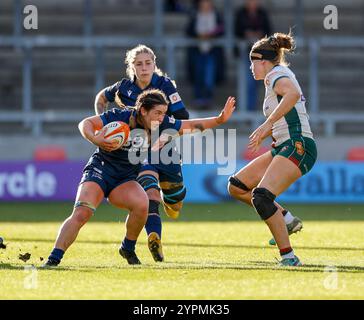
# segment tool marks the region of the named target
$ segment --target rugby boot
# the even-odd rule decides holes
[[[162,262],[164,259],[162,248],[161,240],[159,236],[156,232],[151,232],[148,236],[148,247],[150,251],[155,262]]]
[[[141,264],[141,263],[134,251],[130,251],[125,249],[121,247],[120,249],[119,247],[119,254],[125,259],[126,259],[129,265],[136,265]]]
[[[173,219],[177,219],[179,216],[180,212],[177,210],[172,209],[169,205],[164,202],[163,203],[164,210],[167,216]]]
[[[298,266],[302,266],[302,264],[297,256],[294,256],[294,258],[286,258],[281,260],[279,264],[279,266],[283,267],[286,266],[293,267]]]

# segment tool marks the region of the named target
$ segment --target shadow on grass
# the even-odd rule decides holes
[[[250,245],[228,244],[213,244],[191,243],[175,243],[165,241],[167,242],[163,242],[163,245],[168,246],[178,247],[209,248],[235,248],[248,249],[277,248],[274,246],[269,246]],[[318,250],[341,251],[362,251],[364,254],[364,247],[340,247],[306,246],[294,246],[295,249],[310,250]],[[54,239],[41,239],[19,238],[9,238],[7,245],[11,244],[12,241],[17,242],[35,242],[54,243]],[[119,245],[119,241],[104,240],[100,241],[94,240],[76,240],[75,244],[76,243],[91,244],[115,244]],[[138,241],[138,244],[144,245],[147,243],[144,241]]]
[[[42,268],[41,265],[37,265],[32,263],[26,263],[22,265],[20,264],[2,263],[0,260],[0,270],[4,270],[2,269],[9,270],[24,270],[30,266],[34,267],[38,270],[52,270],[48,268]],[[57,268],[53,270],[64,271],[68,271],[72,269],[65,267],[57,267]]]
[[[135,272],[149,270],[167,271],[174,270],[184,270],[188,271],[201,270],[220,270],[249,271],[267,271],[265,270],[304,273],[317,273],[328,272],[327,265],[321,264],[305,264],[300,267],[280,267],[276,262],[264,261],[249,261],[242,264],[236,263],[216,262],[212,261],[203,263],[192,261],[183,261],[185,262],[172,261],[155,264],[145,264],[134,266],[127,265],[125,261],[121,261],[122,265],[106,266],[88,266],[66,267],[59,266],[55,268],[47,269],[43,269],[36,265],[37,270],[42,272],[44,271],[59,272],[63,271],[88,272],[94,272],[100,270],[134,270]],[[338,273],[364,273],[364,266],[342,265],[332,265],[330,271],[334,267]],[[24,270],[24,266],[6,263],[4,264],[0,264],[0,270],[4,269],[9,270]]]
[[[26,203],[10,203],[4,202],[0,204],[0,222],[17,222],[21,223],[28,222],[56,222],[61,223],[72,213],[73,202]],[[222,203],[198,204],[188,203],[184,204],[181,216],[177,222],[226,222],[261,221],[252,208],[235,202],[224,202]],[[287,207],[290,211],[305,221],[364,221],[363,208],[364,204],[325,204],[321,205],[313,204],[289,204]],[[89,222],[124,222],[127,214],[127,212],[115,208],[107,204],[102,204],[97,210],[95,215]],[[162,215],[164,222],[175,222],[163,215]]]

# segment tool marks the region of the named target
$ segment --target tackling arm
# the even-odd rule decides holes
[[[226,122],[230,118],[232,114],[235,109],[235,97],[228,97],[224,107],[219,116],[207,118],[194,119],[188,120],[183,120],[179,132],[182,136],[184,130],[192,131],[197,130],[204,131],[202,130],[213,128],[218,126]]]

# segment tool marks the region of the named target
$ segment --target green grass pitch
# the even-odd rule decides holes
[[[143,264],[139,266],[129,266],[118,254],[118,248],[124,232],[125,213],[107,204],[101,206],[91,220],[81,231],[77,240],[66,254],[60,267],[55,270],[39,270],[42,258],[46,259],[52,247],[61,222],[68,216],[72,208],[72,203],[16,204],[1,203],[0,208],[0,235],[4,237],[8,249],[0,251],[0,299],[364,299],[364,207],[359,205],[287,205],[290,211],[304,220],[304,228],[302,232],[291,237],[295,251],[305,265],[299,268],[278,268],[275,258],[279,258],[278,250],[268,245],[270,235],[267,227],[250,208],[236,203],[204,204],[186,204],[181,217],[178,221],[172,221],[163,215],[163,242],[166,262],[155,264],[147,248],[145,231],[141,234],[137,247],[137,253]],[[18,255],[30,252],[31,258],[26,262],[19,260]],[[28,269],[32,264],[36,268]]]

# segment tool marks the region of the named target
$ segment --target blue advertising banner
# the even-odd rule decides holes
[[[318,162],[309,173],[297,181],[285,192],[278,199],[285,202],[306,203],[364,203],[364,163],[342,162]],[[188,201],[195,202],[214,202],[227,200],[231,199],[227,191],[227,186],[228,176],[217,176],[217,165],[186,165],[183,169],[186,185],[188,189]],[[237,166],[239,169],[247,163],[239,162]]]
[[[10,201],[14,202],[27,201],[57,201],[62,200],[73,201],[75,197],[77,188],[85,162],[81,161],[51,162],[30,162],[0,162],[0,201]],[[282,195],[278,199],[283,202],[306,203],[364,203],[364,163],[342,162],[318,162],[308,174],[297,181]],[[228,176],[217,174],[218,165],[183,165],[183,171],[187,192],[186,202],[216,202],[232,200],[227,191]],[[237,168],[243,167],[246,163],[238,162]]]

